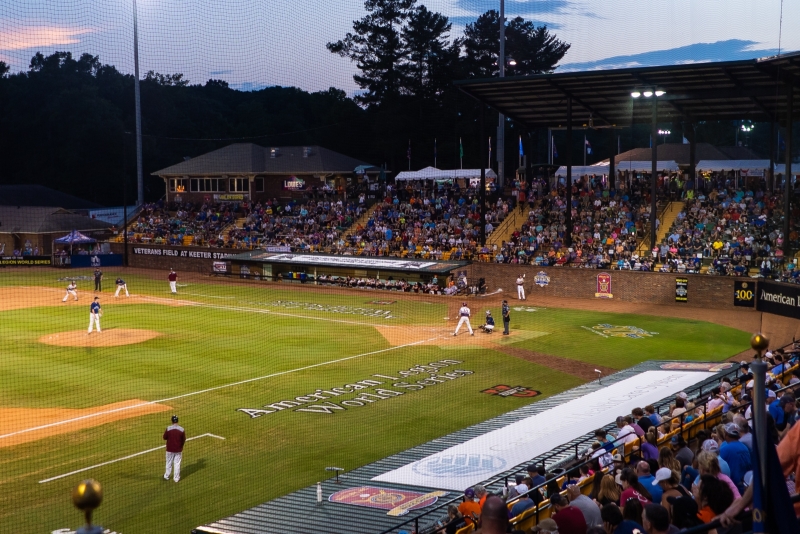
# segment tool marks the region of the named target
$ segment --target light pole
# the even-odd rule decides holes
[[[745,145],[743,146],[747,146],[749,134],[754,128],[754,125],[750,124],[742,124],[740,128],[743,133],[744,131],[745,135]],[[740,130],[737,130],[737,141],[736,145],[738,146],[738,131]]]
[[[499,187],[504,188],[505,160],[504,156],[505,152],[504,147],[505,119],[504,115],[500,112],[497,131],[497,151],[498,173]],[[505,51],[505,27],[504,0],[500,0],[499,24],[500,22],[498,68],[499,66],[499,78],[505,78],[505,64],[506,60]]]
[[[137,166],[137,205],[141,206],[144,202],[143,170],[142,167],[142,144],[141,121],[141,108],[139,72],[138,43],[138,26],[137,7],[136,0],[133,0],[133,19],[134,41],[134,70],[135,77],[134,81],[135,101],[136,152]]]
[[[657,143],[658,127],[657,129],[658,114],[658,98],[664,95],[665,91],[653,88],[647,88],[645,89],[636,89],[630,93],[632,98],[637,99],[641,97],[648,98],[652,98],[652,111],[651,134],[652,143],[651,152],[651,184],[650,245],[650,249],[656,246],[657,214]]]
[[[663,130],[659,129],[658,132],[659,135],[663,136],[662,143],[663,144],[667,143],[666,142],[666,136],[670,135],[672,131],[668,130]]]

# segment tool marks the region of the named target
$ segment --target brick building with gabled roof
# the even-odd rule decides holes
[[[152,173],[165,181],[167,200],[171,202],[234,201],[257,201],[274,198],[289,198],[325,188],[340,190],[346,185],[348,177],[352,177],[357,167],[368,168],[367,174],[378,174],[380,170],[362,161],[319,146],[264,147],[251,143],[236,143],[184,161]]]

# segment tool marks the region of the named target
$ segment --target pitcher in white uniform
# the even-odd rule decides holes
[[[455,331],[452,335],[456,336],[462,325],[465,323],[471,336],[475,334],[474,333],[470,323],[470,319],[471,311],[466,302],[463,302],[461,307],[459,311],[460,318]]]

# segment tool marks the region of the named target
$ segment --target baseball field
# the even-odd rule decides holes
[[[89,271],[20,269],[0,272],[0,532],[31,533],[51,532],[80,526],[81,518],[70,502],[70,489],[86,477],[102,482],[106,499],[95,515],[96,522],[118,533],[182,532],[332,476],[324,467],[337,466],[349,470],[594,379],[596,368],[607,374],[649,359],[722,361],[747,349],[750,332],[712,322],[720,319],[694,311],[677,318],[618,306],[609,308],[538,301],[534,290],[526,302],[511,301],[511,335],[452,333],[460,300],[378,291],[345,290],[179,275],[177,296],[170,294],[165,272],[108,269],[102,293],[94,293]],[[180,483],[164,481],[163,431],[175,413],[187,432]],[[501,330],[500,295],[468,301],[476,328],[491,309]],[[501,397],[484,392],[498,385],[521,386],[540,393],[534,397]],[[87,334],[90,301],[100,295],[102,333]],[[77,278],[79,300],[63,302],[67,278]],[[114,298],[114,278],[122,275],[132,296]]]

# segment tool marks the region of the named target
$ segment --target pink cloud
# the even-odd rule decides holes
[[[50,47],[75,44],[80,42],[79,36],[95,31],[90,29],[82,29],[53,25],[38,25],[34,26],[0,27],[0,50],[5,51],[23,50],[28,49]]]

